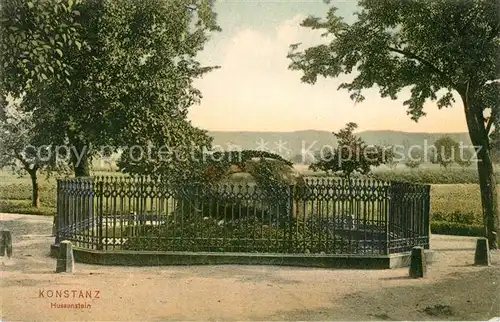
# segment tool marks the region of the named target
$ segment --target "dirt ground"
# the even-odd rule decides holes
[[[259,266],[182,266],[160,267],[117,267],[76,264],[75,274],[55,274],[56,260],[49,257],[48,252],[53,239],[50,235],[52,218],[24,215],[0,214],[0,227],[13,230],[13,258],[0,257],[1,269],[0,315],[2,321],[142,321],[201,320],[205,321],[228,320],[391,320],[489,320],[500,316],[500,252],[492,252],[492,267],[477,267],[473,265],[475,238],[444,236],[433,236],[430,247],[437,252],[437,261],[429,266],[427,278],[416,280],[407,278],[408,269],[380,270],[349,270]],[[87,308],[54,308],[53,305],[79,303]],[[78,298],[81,290],[88,298]],[[61,293],[64,298],[55,298],[57,292]]]

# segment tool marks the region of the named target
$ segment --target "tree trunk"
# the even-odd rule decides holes
[[[87,152],[88,147],[83,144],[78,143],[74,145],[74,151],[72,151],[72,160],[75,177],[86,177],[90,176],[90,159]]]
[[[28,171],[31,178],[32,186],[32,207],[39,208],[39,201],[40,203],[39,196],[39,185],[37,175],[37,171],[36,169]]]
[[[468,102],[467,94],[462,96],[470,138],[474,146],[477,156],[477,163],[480,187],[483,215],[483,222],[485,229],[485,236],[488,240],[490,249],[498,249],[498,244],[499,221],[498,214],[498,199],[496,182],[489,144],[489,137],[485,127],[482,110],[474,106]]]
[[[498,211],[498,198],[496,181],[489,151],[485,150],[478,153],[478,159],[481,160],[478,167],[483,213],[483,220],[486,230],[486,237],[488,238],[490,249],[498,249],[498,234],[499,230]]]
[[[86,177],[90,176],[89,158],[85,155],[84,155],[81,160],[81,162],[77,164],[75,163],[73,169],[74,167],[74,171],[75,177]]]

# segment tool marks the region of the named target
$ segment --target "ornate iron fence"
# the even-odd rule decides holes
[[[57,182],[56,244],[63,240],[70,240],[75,247],[109,251],[120,250],[212,252],[343,254],[390,254],[410,251],[413,246],[429,247],[429,212],[430,186],[398,182],[384,182],[373,180],[309,179],[302,185],[262,187],[251,184],[218,184],[210,185],[192,184],[173,188],[163,181],[149,178],[116,177],[62,179]]]

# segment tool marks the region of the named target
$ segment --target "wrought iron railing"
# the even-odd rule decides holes
[[[210,185],[190,184],[180,187],[173,187],[159,179],[113,176],[107,177],[63,179],[57,181],[56,245],[62,240],[71,240],[75,247],[108,251],[119,250],[156,251],[276,253],[301,254],[389,254],[410,251],[413,246],[429,247],[429,186],[398,182],[386,182],[371,180],[307,179],[303,185],[263,187],[252,184],[216,184]]]

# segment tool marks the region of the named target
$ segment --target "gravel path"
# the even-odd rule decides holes
[[[110,267],[76,264],[76,274],[54,274],[55,260],[48,256],[50,244],[54,241],[51,232],[52,218],[26,215],[0,214],[0,228],[7,228],[13,231],[14,252],[12,260],[1,256],[0,315],[2,321],[95,321],[242,320],[487,320],[500,316],[500,252],[492,252],[492,267],[473,267],[475,238],[433,235],[430,247],[437,252],[437,261],[430,266],[427,278],[418,280],[407,279],[407,268],[390,270],[355,270],[321,269],[263,266],[235,266]],[[80,303],[87,308],[52,308],[53,305]],[[55,298],[56,290],[69,297]],[[78,298],[80,290],[90,298]]]

